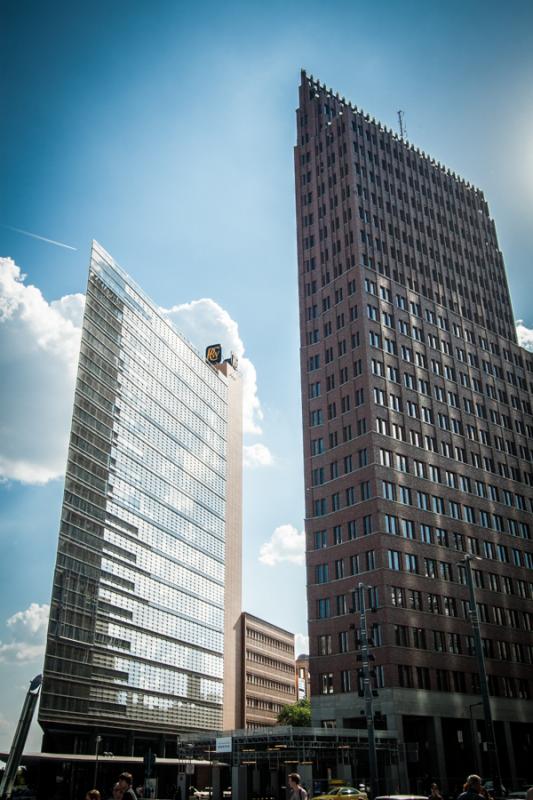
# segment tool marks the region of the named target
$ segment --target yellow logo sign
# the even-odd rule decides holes
[[[221,362],[222,356],[222,349],[220,344],[214,344],[207,347],[205,355],[207,361],[212,364],[217,364]]]

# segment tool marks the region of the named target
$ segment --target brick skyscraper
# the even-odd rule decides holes
[[[358,694],[354,605],[358,581],[368,584],[377,697],[374,704],[381,724],[408,745],[397,776],[402,785],[426,775],[451,784],[473,769],[488,771],[477,662],[474,650],[463,559],[470,553],[482,559],[472,562],[503,781],[532,780],[530,757],[533,747],[533,512],[532,417],[533,356],[518,346],[502,254],[483,193],[302,72],[295,153],[306,506],[306,526],[311,685],[314,725],[363,728],[363,701]]]

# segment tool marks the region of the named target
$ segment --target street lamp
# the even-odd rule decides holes
[[[487,676],[478,614],[477,609],[476,594],[471,564],[473,560],[482,561],[480,557],[469,553],[459,562],[465,565],[466,582],[469,592],[469,617],[471,622],[480,678],[480,687],[485,725],[486,729],[487,745],[490,754],[495,794],[501,794],[501,774],[489,693]]]
[[[375,738],[375,733],[373,709],[373,694],[370,679],[370,668],[369,664],[371,657],[369,651],[369,642],[367,622],[365,590],[371,588],[361,582],[358,585],[359,601],[361,653],[358,659],[362,660],[363,682],[363,687],[365,703],[365,713],[368,739],[370,783],[373,798],[377,796],[377,758]]]
[[[103,738],[99,735],[97,735],[96,738],[95,762],[94,781],[93,785],[95,789],[97,785],[98,760],[99,750],[99,746]]]

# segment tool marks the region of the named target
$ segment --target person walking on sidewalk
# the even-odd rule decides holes
[[[288,775],[289,786],[291,790],[290,800],[308,800],[308,794],[306,790],[301,786],[301,779],[299,773],[292,773]]]
[[[457,800],[480,800],[482,785],[482,781],[480,776],[473,774],[468,776],[463,788],[463,792],[458,796]]]

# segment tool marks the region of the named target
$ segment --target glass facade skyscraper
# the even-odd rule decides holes
[[[223,676],[232,672],[224,661],[225,629],[231,632],[233,622],[225,618],[225,587],[235,574],[231,587],[233,606],[240,608],[240,515],[233,513],[234,524],[226,526],[229,395],[236,403],[240,397],[238,375],[228,363],[219,368],[209,365],[104,250],[95,242],[92,249],[50,615],[39,722],[45,731],[44,750],[90,753],[95,735],[104,736],[103,750],[119,753],[143,752],[150,735],[159,736],[157,750],[163,756],[165,733],[175,742],[175,732],[219,729],[223,724]],[[233,409],[233,435],[240,438],[240,408]],[[240,502],[240,485],[229,491],[236,507]],[[240,482],[239,464],[231,467],[234,482]]]

